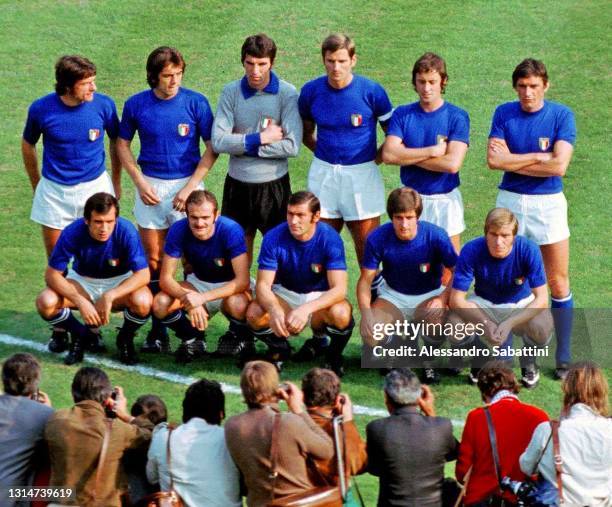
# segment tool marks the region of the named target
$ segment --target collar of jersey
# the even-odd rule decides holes
[[[270,81],[266,87],[262,90],[262,93],[277,94],[279,90],[279,81],[275,74],[272,71],[270,74]],[[259,90],[251,88],[245,75],[241,80],[240,87],[241,85],[241,91],[245,100],[249,99],[256,94]]]

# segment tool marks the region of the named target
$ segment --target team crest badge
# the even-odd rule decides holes
[[[447,136],[440,134],[438,134],[436,139],[436,143],[439,144],[447,141]]]
[[[515,278],[514,283],[517,285],[523,285],[525,278],[521,276],[522,277],[519,277]]]
[[[311,265],[311,269],[313,273],[319,274],[322,272],[323,268],[321,264],[318,264],[314,263],[312,264]]]
[[[100,136],[100,130],[98,129],[89,129],[88,133],[88,137],[91,142],[96,141]]]
[[[223,258],[214,258],[214,260],[213,261],[216,266],[220,268],[224,266],[225,264],[225,259]]]
[[[188,135],[190,131],[190,128],[188,124],[182,123],[178,125],[178,132],[180,136],[184,137]]]
[[[419,269],[421,273],[428,273],[430,270],[430,263],[422,263],[419,265]]]
[[[363,122],[363,118],[361,114],[358,114],[356,113],[351,115],[351,123],[353,127],[357,127],[361,126]]]
[[[550,144],[550,139],[547,137],[540,137],[539,140],[539,147],[541,151],[545,151],[549,148]]]
[[[118,266],[120,262],[119,259],[112,259],[112,258],[108,260],[108,264],[112,267],[116,267]]]
[[[272,122],[272,118],[268,117],[264,117],[261,121],[261,127],[262,129],[266,129]]]

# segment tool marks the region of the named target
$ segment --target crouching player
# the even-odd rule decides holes
[[[373,345],[374,324],[414,320],[435,324],[442,323],[448,304],[450,288],[442,284],[443,268],[454,269],[457,258],[454,248],[445,230],[434,224],[419,220],[423,207],[421,196],[412,188],[404,187],[393,190],[387,199],[387,212],[391,221],[375,229],[368,237],[357,288],[357,297],[362,317],[361,324],[361,333],[366,344]],[[439,375],[426,360],[423,375],[423,381],[430,384],[439,382]],[[377,299],[372,303],[371,284],[381,263],[383,282],[379,287]],[[422,335],[423,342],[436,347],[444,340],[444,336]]]
[[[351,305],[346,299],[347,287],[347,271],[344,248],[341,237],[330,225],[320,222],[320,201],[312,192],[302,191],[292,194],[288,203],[287,222],[276,226],[264,236],[259,257],[259,266],[256,289],[256,300],[251,303],[247,312],[247,319],[257,338],[270,347],[266,358],[279,366],[291,355],[291,348],[287,340],[292,335],[298,335],[309,323],[315,336],[306,347],[315,343],[314,355],[325,354],[327,366],[340,376],[343,374],[343,351],[350,338],[354,324]],[[331,338],[327,344],[326,333]]]
[[[511,211],[505,208],[495,208],[487,214],[484,229],[485,235],[468,242],[461,251],[454,276],[449,306],[465,321],[481,324],[484,329],[483,340],[494,346],[501,346],[511,332],[522,336],[525,345],[532,347],[542,347],[548,344],[552,336],[553,321],[549,311],[542,311],[548,307],[545,271],[541,253],[536,244],[522,236],[517,236],[518,221]],[[534,357],[521,355],[522,383],[528,388],[534,388],[539,380],[539,372]],[[472,337],[452,344],[462,347],[472,345],[476,337]],[[478,369],[473,366],[470,376],[470,383],[476,383]],[[474,293],[467,298],[467,292],[474,280]]]
[[[59,325],[70,333],[71,339],[70,350],[64,361],[68,365],[82,361],[85,348],[93,344],[95,351],[104,350],[104,346],[93,332],[75,318],[70,309],[77,307],[87,327],[96,328],[109,323],[111,311],[124,310],[124,321],[116,338],[120,361],[126,364],[133,364],[137,362],[133,341],[137,330],[145,323],[151,308],[152,296],[147,286],[150,280],[145,254],[135,227],[127,220],[119,217],[119,204],[115,197],[107,193],[101,192],[93,195],[85,202],[84,217],[75,221],[63,230],[51,254],[45,276],[47,287],[39,295],[36,301],[37,309],[42,318],[54,326]],[[72,265],[65,278],[63,274],[72,260]]]
[[[194,190],[186,200],[187,218],[178,221],[170,227],[166,240],[160,277],[161,291],[155,296],[153,307],[154,314],[176,333],[183,342],[175,354],[177,362],[186,363],[206,353],[206,345],[201,332],[208,328],[208,320],[221,309],[230,322],[229,331],[219,338],[218,350],[221,354],[234,355],[240,354],[247,347],[253,347],[252,336],[245,322],[245,313],[250,300],[247,250],[242,227],[231,219],[219,215],[217,198],[211,192],[204,190]],[[183,255],[194,271],[182,282],[176,281],[174,277]]]

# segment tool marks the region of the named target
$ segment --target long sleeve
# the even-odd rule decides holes
[[[298,155],[302,139],[303,130],[302,123],[298,108],[297,97],[297,92],[292,89],[290,93],[286,93],[283,97],[281,107],[281,127],[283,128],[284,138],[280,141],[259,147],[258,152],[259,157],[266,158],[282,158],[295,157]]]
[[[234,96],[234,89],[231,85],[227,85],[222,91],[217,108],[212,130],[212,142],[213,150],[217,153],[227,153],[231,155],[243,155],[245,152],[245,134],[237,134],[233,132],[235,123],[234,118],[235,111]]]
[[[334,454],[334,449],[332,440],[326,432],[316,424],[306,412],[302,412],[299,417],[305,425],[305,427],[300,428],[301,424],[292,429],[299,440],[299,445],[303,452],[317,459],[331,459]]]

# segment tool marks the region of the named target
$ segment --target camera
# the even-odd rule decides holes
[[[507,476],[502,478],[500,483],[501,489],[512,493],[517,497],[519,506],[528,505],[532,505],[531,500],[535,490],[534,484],[526,481],[524,482],[513,480]]]
[[[107,418],[115,418],[117,417],[116,413],[115,404],[118,394],[118,390],[116,387],[111,393],[110,397],[113,401],[110,403],[105,404],[104,408],[105,412]]]

